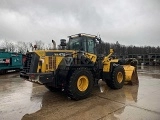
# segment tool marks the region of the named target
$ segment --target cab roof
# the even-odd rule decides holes
[[[72,38],[84,36],[89,37],[96,38],[97,36],[89,34],[84,33],[81,33],[77,34],[69,36],[67,37]]]

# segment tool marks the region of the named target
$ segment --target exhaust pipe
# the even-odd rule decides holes
[[[57,49],[56,48],[56,43],[53,39],[52,41],[53,45],[53,50]]]

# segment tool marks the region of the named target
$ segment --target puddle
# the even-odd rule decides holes
[[[26,114],[34,113],[35,112],[40,109],[41,109],[42,105],[42,98],[44,93],[43,91],[39,91],[39,89],[35,88],[34,87],[32,83],[22,80],[19,77],[19,75],[14,73],[15,74],[9,74],[1,76],[0,77],[0,113],[1,119],[8,120],[19,120]],[[43,88],[43,86],[40,87]]]
[[[141,119],[142,117],[136,115],[140,113],[147,116],[151,116],[155,118],[159,117],[160,109],[159,105],[160,93],[159,94],[160,88],[160,70],[159,66],[144,66],[143,68],[139,67],[138,68],[139,85],[131,86],[126,84],[122,89],[116,90],[112,90],[108,88],[105,84],[101,84],[101,90],[99,87],[95,87],[92,94],[89,98],[79,101],[75,101],[67,99],[67,97],[62,93],[53,93],[48,91],[44,86],[30,83],[21,79],[18,74],[9,74],[0,76],[0,113],[1,119],[8,120],[14,120],[12,119],[18,120],[25,119],[23,120],[37,119],[41,120],[48,119],[100,119],[98,118],[111,119],[113,118],[118,119],[128,119],[132,118]],[[104,86],[106,87],[104,90]]]

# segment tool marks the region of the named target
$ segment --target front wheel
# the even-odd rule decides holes
[[[110,88],[115,89],[119,89],[123,87],[125,79],[125,72],[123,67],[121,66],[116,67],[113,71],[112,75],[112,79],[108,80],[107,83]]]
[[[78,100],[86,98],[89,96],[92,90],[93,86],[93,77],[92,73],[88,70],[84,68],[79,68],[81,69],[78,69],[75,71],[73,73],[70,77],[68,84],[68,90],[67,90],[68,92],[67,93],[70,98],[76,100]]]

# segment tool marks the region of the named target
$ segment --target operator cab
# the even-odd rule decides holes
[[[98,41],[100,42],[100,38],[99,38],[96,36],[82,33],[81,34],[77,34],[75,35],[69,36],[69,41],[67,47],[69,50],[76,50],[83,51],[94,54],[98,53],[96,51],[97,40]]]

